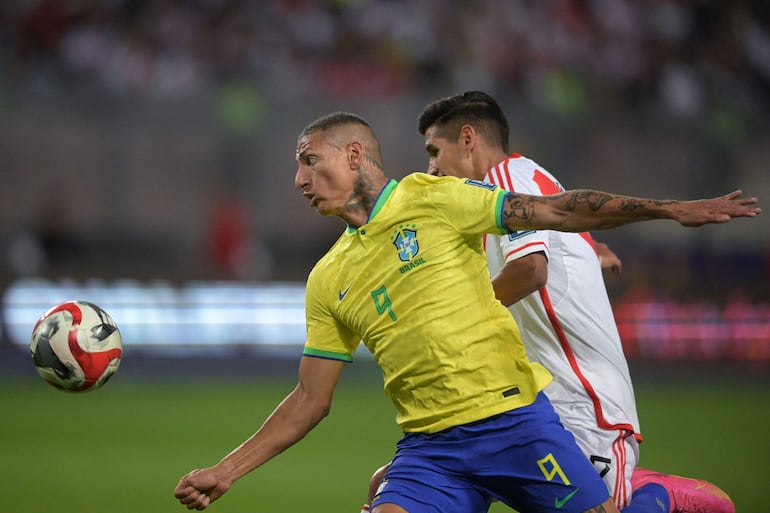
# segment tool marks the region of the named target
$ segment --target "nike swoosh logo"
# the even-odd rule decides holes
[[[566,503],[581,489],[577,488],[565,497],[563,499],[555,498],[554,505],[556,509],[560,509],[563,508]]]
[[[340,291],[339,294],[339,300],[342,301],[352,287],[352,282],[344,291]]]

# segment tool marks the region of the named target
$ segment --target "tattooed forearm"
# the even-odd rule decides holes
[[[504,210],[504,215],[505,219],[531,221],[534,216],[534,203],[544,203],[543,197],[525,196],[513,194],[507,195]]]
[[[652,200],[613,195],[608,193],[591,190],[572,190],[559,194],[544,196],[534,196],[512,193],[506,196],[503,215],[503,220],[507,227],[512,230],[527,229],[554,229],[564,231],[582,231],[612,228],[632,222],[662,217],[659,207],[676,202]]]
[[[564,193],[567,203],[566,210],[573,212],[577,210],[580,205],[586,205],[590,211],[594,212],[598,211],[609,202],[616,200],[619,202],[618,209],[627,212],[631,212],[651,206],[649,205],[660,206],[675,203],[673,200],[651,200],[619,196],[597,191],[583,190],[578,190]]]
[[[619,209],[630,212],[653,205],[658,206],[669,205],[676,202],[673,200],[643,200],[635,198],[620,198],[620,202]]]
[[[592,212],[598,211],[601,207],[614,198],[613,196],[608,194],[594,191],[574,191],[569,193],[565,193],[567,201],[566,208],[568,211],[573,212],[582,204],[586,205]]]
[[[622,199],[619,208],[625,211],[635,211],[645,206],[645,202],[634,199]]]
[[[683,201],[647,199],[615,195],[593,190],[573,190],[547,196],[533,196],[510,192],[504,199],[503,222],[510,231],[526,229],[546,229],[573,232],[612,228],[636,222],[654,219],[672,219],[682,225],[695,227],[711,223],[724,223],[735,217],[754,217],[762,211],[754,205],[757,198],[740,198],[741,190],[718,198]]]

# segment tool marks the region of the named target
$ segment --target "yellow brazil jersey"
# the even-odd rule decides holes
[[[495,297],[482,245],[482,233],[507,233],[502,222],[502,204],[506,191],[482,182],[414,173],[397,182],[392,180],[380,194],[366,224],[356,229],[349,227],[310,273],[307,284],[306,301],[307,338],[304,355],[348,360],[362,340],[382,369],[386,393],[397,409],[397,421],[405,432],[433,432],[479,420],[531,403],[552,377],[541,365],[528,361],[514,318]]]

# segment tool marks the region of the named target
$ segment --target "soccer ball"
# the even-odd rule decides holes
[[[30,347],[32,360],[38,373],[46,382],[59,389],[72,392],[79,392],[97,389],[106,383],[118,369],[122,354],[122,339],[116,323],[106,312],[96,305],[85,301],[69,301],[49,309],[37,322],[33,330]]]

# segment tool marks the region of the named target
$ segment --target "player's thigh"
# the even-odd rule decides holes
[[[572,417],[561,415],[563,424],[574,436],[578,444],[606,485],[619,507],[625,507],[630,498],[632,492],[631,483],[631,477],[639,458],[639,445],[632,432],[621,429],[616,430],[598,428],[591,412],[591,416],[577,417]]]
[[[506,423],[508,436],[490,436],[477,439],[474,446],[476,454],[483,455],[475,464],[477,469],[473,482],[485,493],[519,511],[552,511],[556,509],[566,513],[581,513],[604,503],[610,495],[605,484],[593,468],[571,433],[565,429],[550,403],[542,395],[531,405],[500,415],[498,423]]]
[[[412,513],[482,512],[487,511],[492,499],[466,480],[450,475],[438,469],[420,465],[419,462],[405,462],[397,457],[382,482],[371,503],[373,511],[385,512],[390,510],[382,510],[378,509],[387,505],[399,507],[393,511],[405,511]]]

